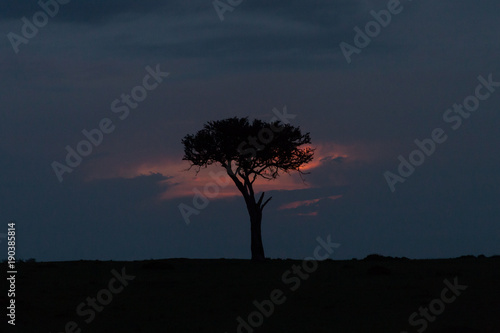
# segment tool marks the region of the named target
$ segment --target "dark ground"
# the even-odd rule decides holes
[[[259,263],[242,260],[199,260],[179,259],[125,262],[111,262],[90,261],[38,263],[19,263],[16,290],[16,326],[8,328],[8,332],[58,332],[135,332],[191,332],[230,333],[237,332],[239,315],[246,321],[250,313],[257,310],[253,302],[268,300],[273,289],[280,289],[286,298],[282,304],[274,306],[274,313],[263,319],[263,323],[252,332],[294,333],[335,332],[383,333],[407,331],[412,333],[423,327],[422,321],[412,327],[409,322],[409,316],[442,295],[446,279],[453,283],[456,276],[458,284],[468,286],[455,300],[445,305],[444,312],[432,318],[424,332],[455,333],[500,333],[500,257],[466,257],[442,260],[420,260],[392,259],[376,256],[363,260],[317,262],[317,270],[311,272],[307,278],[291,271],[283,279],[283,275],[295,265],[303,265],[301,260],[275,260]],[[135,276],[122,291],[114,294],[112,299],[89,323],[91,306],[84,304],[85,315],[78,315],[76,309],[79,304],[107,289],[112,276],[112,268],[121,273],[123,267],[126,274]],[[3,310],[6,300],[5,278],[0,296]],[[79,328],[65,330],[65,324],[73,320]],[[100,293],[105,303],[106,290]],[[241,328],[241,333],[253,331]],[[120,282],[112,286],[119,289]],[[2,321],[7,319],[4,312]],[[422,320],[420,315],[414,320]],[[294,292],[290,289],[299,286]]]

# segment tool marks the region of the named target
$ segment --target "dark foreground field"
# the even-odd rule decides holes
[[[404,331],[412,332],[469,333],[500,333],[500,257],[486,258],[468,257],[444,260],[410,260],[373,257],[363,260],[317,262],[317,270],[313,265],[302,268],[303,261],[291,260],[275,260],[259,263],[242,260],[195,260],[181,259],[127,262],[108,262],[90,261],[19,264],[16,291],[16,327],[7,331],[26,333],[35,332],[193,332],[228,333],[239,332],[308,333],[321,332],[398,333]],[[6,304],[6,292],[1,291],[2,304]],[[409,323],[409,317],[414,313],[413,326]],[[419,311],[430,307],[427,314]]]

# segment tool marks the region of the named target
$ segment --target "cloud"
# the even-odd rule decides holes
[[[299,213],[296,215],[303,216],[318,216],[319,211],[318,213],[318,211],[313,211],[315,212],[305,213]]]
[[[336,200],[342,197],[342,195],[334,195],[336,196],[331,196],[318,198],[314,199],[298,201],[296,201],[283,205],[282,205],[277,209],[279,210],[296,209],[300,207],[307,206],[309,206],[317,204],[321,200],[325,199]]]

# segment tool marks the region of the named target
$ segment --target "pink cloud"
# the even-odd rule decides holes
[[[342,197],[342,195],[334,195],[336,196],[331,196],[318,198],[309,200],[297,201],[292,202],[281,206],[277,209],[280,210],[295,209],[302,206],[310,206],[318,202],[322,199],[328,198],[329,199],[334,200],[338,199]]]
[[[303,216],[316,216],[318,215],[318,211],[313,211],[315,212],[305,213],[299,213],[296,215]]]
[[[189,163],[182,160],[182,155],[164,155],[139,161],[118,159],[110,157],[89,164],[87,179],[112,178],[118,177],[131,178],[152,173],[160,173],[170,178],[164,182],[168,187],[159,199],[166,200],[182,197],[189,197],[194,195],[194,188],[202,192],[206,190],[218,193],[212,199],[218,199],[242,195],[226,174],[225,179],[220,176],[220,182],[227,182],[227,186],[220,186],[216,189],[213,185],[218,183],[211,175],[225,172],[223,168],[214,166],[202,170],[197,175],[194,168],[188,171]],[[335,160],[350,162],[362,160],[368,161],[372,158],[372,148],[356,145],[344,145],[331,142],[321,142],[311,146],[316,149],[313,161],[303,167],[301,171],[310,172]],[[307,175],[304,182],[297,173],[280,175],[276,180],[268,181],[259,177],[253,185],[256,192],[276,190],[287,190],[287,191],[312,188],[311,184],[307,182]],[[319,199],[293,202],[286,205],[284,209],[290,209],[305,205],[307,206],[316,203]]]

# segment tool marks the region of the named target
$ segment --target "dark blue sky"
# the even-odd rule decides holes
[[[41,9],[36,1],[5,0],[0,3],[0,105],[0,214],[5,234],[8,220],[17,220],[17,256],[45,260],[107,259],[122,260],[177,257],[206,258],[250,258],[250,225],[243,198],[235,195],[235,185],[226,186],[187,226],[178,208],[179,204],[193,205],[193,188],[202,188],[211,181],[207,170],[195,178],[195,171],[184,172],[182,137],[200,130],[205,122],[235,116],[271,120],[274,108],[297,116],[289,121],[310,134],[317,153],[303,184],[299,177],[285,175],[273,183],[259,184],[274,197],[264,210],[263,239],[267,257],[300,258],[312,255],[317,237],[331,234],[333,241],[340,244],[334,259],[362,258],[371,253],[414,258],[452,257],[468,254],[500,255],[500,156],[500,87],[487,81],[500,82],[499,1],[401,1],[398,14],[347,62],[339,45],[343,42],[355,46],[355,27],[362,29],[375,18],[369,12],[384,10],[391,1],[243,1],[220,19],[211,1],[96,1],[70,0],[41,26],[36,34],[13,48],[13,33],[23,38],[23,16],[30,22]],[[114,129],[69,173],[63,173],[61,183],[52,167],[54,161],[65,165],[66,146],[76,150],[85,130],[91,131],[107,118]],[[400,155],[407,160],[417,147],[414,141],[427,139],[439,127],[446,137],[403,183],[396,183],[394,193],[383,175],[388,171],[397,176]],[[122,101],[122,95],[147,91],[147,96],[135,105]],[[465,100],[474,111],[453,109]],[[170,75],[152,78],[157,67]],[[141,89],[144,83],[153,89]]]

